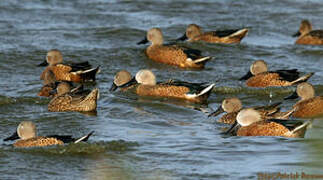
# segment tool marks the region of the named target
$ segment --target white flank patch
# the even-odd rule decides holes
[[[80,138],[73,142],[75,143],[75,144],[80,142],[88,137],[88,135],[86,135]]]
[[[198,97],[210,91],[211,89],[212,91],[212,88],[216,85],[214,83],[210,85],[204,89],[198,94],[194,93],[195,94],[186,94],[187,97],[192,98]]]
[[[82,74],[90,72],[96,69],[97,68],[91,68],[93,69],[89,69],[84,71],[79,71],[73,72],[71,73],[78,74]],[[99,70],[98,73],[100,70],[99,68]]]
[[[248,31],[248,29],[242,29],[238,31],[233,34],[230,35],[230,37],[235,36],[237,36],[244,33],[246,31]]]
[[[209,56],[205,57],[195,60],[194,63],[198,63],[211,59],[211,58],[212,57]]]
[[[291,135],[292,134],[298,131],[298,130],[302,130],[301,129],[306,127],[307,126],[311,124],[311,121],[307,120],[309,121],[307,121],[301,125],[297,127],[293,130],[291,131]]]

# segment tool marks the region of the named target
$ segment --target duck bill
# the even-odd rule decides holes
[[[55,96],[57,93],[57,89],[52,89],[54,90],[49,91],[49,95],[51,96]]]
[[[239,79],[240,81],[245,80],[247,80],[253,76],[251,72],[249,70],[244,76]]]
[[[137,82],[134,76],[130,81],[122,85],[118,86],[114,83],[112,84],[110,88],[110,92],[114,91],[118,88],[124,88],[129,87],[133,85],[137,84]]]
[[[183,33],[185,34],[181,37],[175,40],[180,41],[184,41],[188,39],[188,36],[187,38],[186,33]]]
[[[137,43],[138,45],[143,44],[144,44],[148,43],[148,40],[146,36],[144,39]]]
[[[216,116],[224,112],[224,111],[222,107],[223,106],[219,106],[217,110],[212,113],[208,115],[208,117],[215,116]]]
[[[19,139],[19,137],[17,131],[15,133],[14,132],[12,136],[11,134],[11,136],[4,139],[3,141],[10,141],[11,139],[11,141]]]
[[[118,87],[115,83],[113,83],[110,88],[109,91],[111,92],[115,91]]]
[[[231,135],[236,136],[237,134],[238,129],[240,128],[240,124],[235,121],[235,122],[228,130],[223,133],[223,134],[227,135]]]
[[[295,91],[289,96],[284,98],[284,100],[293,99],[295,99],[299,97],[296,91]]]
[[[293,37],[299,37],[301,34],[299,31],[297,32],[296,33],[291,36]]]
[[[36,66],[41,67],[43,67],[48,65],[47,61],[45,59],[44,61]]]

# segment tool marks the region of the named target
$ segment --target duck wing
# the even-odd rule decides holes
[[[297,69],[292,69],[288,70],[281,70],[273,71],[273,73],[278,73],[280,77],[284,80],[290,81],[290,82],[295,80],[299,78],[299,74],[300,74]]]
[[[219,30],[210,32],[213,36],[220,37],[224,37],[229,36],[239,31],[241,29],[229,29],[227,30]]]

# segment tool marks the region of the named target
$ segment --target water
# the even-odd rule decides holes
[[[226,126],[216,123],[217,118],[209,118],[202,112],[193,109],[199,106],[181,102],[141,98],[129,94],[117,93],[112,94],[108,91],[115,73],[122,68],[134,73],[143,68],[153,69],[160,81],[175,78],[193,82],[207,81],[216,83],[216,87],[209,99],[208,110],[217,108],[225,97],[237,96],[242,99],[244,106],[264,105],[270,102],[280,101],[294,90],[294,87],[259,89],[247,88],[236,79],[245,74],[253,60],[266,59],[270,69],[297,68],[302,72],[313,72],[317,73],[309,81],[315,85],[317,95],[323,95],[322,47],[293,45],[295,40],[291,36],[298,28],[302,19],[307,17],[313,24],[314,28],[322,28],[323,2],[317,0],[307,1],[258,1],[254,0],[238,1],[168,1],[106,1],[102,0],[84,1],[32,1],[5,0],[0,2],[0,119],[0,129],[1,139],[11,134],[22,120],[31,120],[37,123],[38,135],[55,134],[69,134],[80,136],[95,129],[95,134],[88,143],[58,147],[23,149],[15,149],[7,143],[0,140],[0,179],[142,179],[146,180],[191,179],[257,179],[257,173],[297,173],[320,174],[323,163],[322,134],[323,121],[315,120],[304,139],[288,139],[280,137],[224,137],[219,134]],[[100,89],[101,95],[98,104],[98,111],[96,117],[75,112],[51,113],[47,111],[48,99],[35,96],[41,87],[39,76],[43,69],[34,66],[44,60],[47,51],[52,48],[61,49],[66,61],[89,61],[94,65],[101,65],[102,70],[95,85]],[[204,54],[214,56],[213,60],[208,63],[203,71],[187,71],[152,62],[143,53],[145,46],[136,45],[145,35],[146,30],[152,27],[160,27],[163,31],[166,41],[180,37],[189,23],[199,24],[205,31],[217,29],[251,27],[248,36],[238,45],[218,45],[202,43],[189,44],[192,47],[203,50]],[[295,101],[288,101],[283,103],[283,110],[289,109]]]

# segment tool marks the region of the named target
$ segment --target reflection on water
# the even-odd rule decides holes
[[[309,82],[315,85],[316,95],[323,95],[322,46],[297,46],[291,36],[299,27],[300,21],[305,18],[313,22],[315,29],[322,28],[323,3],[317,0],[303,1],[258,1],[254,0],[238,1],[223,0],[217,1],[182,0],[168,1],[111,1],[103,0],[83,1],[30,1],[22,3],[17,0],[0,1],[0,119],[0,135],[5,138],[23,120],[36,121],[39,134],[71,134],[76,137],[94,129],[95,135],[86,143],[31,149],[15,149],[0,139],[0,169],[1,179],[159,179],[257,179],[257,173],[298,172],[317,174],[321,173],[323,151],[320,143],[323,126],[323,120],[314,120],[304,139],[288,139],[280,137],[228,137],[221,134],[226,125],[216,123],[218,117],[207,117],[206,112],[218,107],[224,98],[236,96],[241,99],[245,107],[262,105],[282,101],[284,97],[294,91],[296,87],[274,88],[248,88],[238,79],[248,71],[252,61],[264,58],[271,70],[297,68],[301,73],[316,72]],[[100,65],[101,69],[95,85],[100,89],[97,112],[93,114],[86,114],[75,112],[48,112],[47,107],[49,99],[35,96],[42,86],[39,77],[43,69],[35,66],[43,61],[48,50],[55,48],[61,50],[64,56],[64,61],[73,62],[90,61],[93,66]],[[167,43],[182,35],[187,25],[195,22],[206,31],[220,29],[250,27],[250,31],[240,44],[228,45],[201,43],[183,44],[203,51],[203,55],[214,56],[203,71],[180,69],[151,61],[144,54],[145,47],[136,45],[151,27],[161,27]],[[125,69],[134,74],[142,68],[152,69],[160,81],[175,79],[193,82],[208,82],[216,84],[207,105],[192,104],[184,101],[142,97],[126,93],[108,92],[115,74],[119,69]],[[297,101],[289,100],[282,103],[282,111],[288,110]]]

